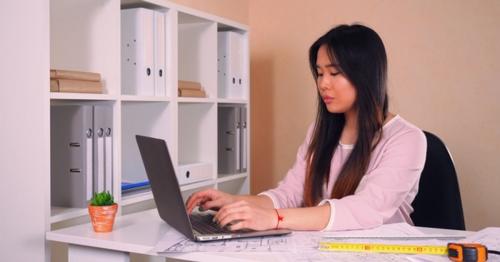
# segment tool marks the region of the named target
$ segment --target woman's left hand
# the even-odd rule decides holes
[[[233,231],[243,229],[262,230],[275,229],[277,222],[277,218],[276,211],[273,209],[261,207],[244,200],[225,205],[220,209],[214,217],[221,227],[228,226],[229,229]]]

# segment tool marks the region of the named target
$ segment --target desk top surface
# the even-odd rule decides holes
[[[114,226],[113,231],[109,233],[95,233],[90,223],[75,226],[52,231],[46,233],[46,239],[48,240],[91,247],[101,248],[119,251],[151,255],[158,255],[151,251],[170,228],[159,216],[156,209],[155,209],[117,217]],[[459,234],[463,235],[465,231],[429,228],[423,228],[419,227],[419,230],[429,234],[446,234],[450,235]]]
[[[94,247],[144,254],[154,254],[150,251],[170,228],[159,216],[156,209],[153,209],[145,211],[117,217],[112,232],[108,233],[98,233],[94,232],[90,223],[83,224],[48,232],[46,234],[47,240]]]

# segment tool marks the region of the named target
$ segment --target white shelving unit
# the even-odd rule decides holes
[[[121,182],[128,180],[140,180],[146,178],[145,172],[135,140],[135,134],[151,136],[166,139],[174,166],[178,169],[191,165],[206,164],[211,166],[208,179],[193,183],[180,185],[184,197],[197,190],[205,188],[218,188],[227,192],[237,194],[249,194],[249,167],[245,173],[221,176],[217,173],[218,125],[217,111],[219,104],[239,104],[247,107],[247,119],[250,120],[249,81],[248,27],[244,25],[166,1],[160,0],[137,1],[133,0],[101,0],[97,1],[65,0],[50,0],[50,68],[55,69],[80,70],[101,73],[104,85],[104,94],[50,93],[50,104],[87,104],[106,103],[113,107],[113,191],[116,201],[123,207],[151,200],[152,195],[149,189],[123,194],[121,190]],[[142,7],[159,11],[165,14],[166,44],[165,54],[166,96],[137,96],[123,91],[121,80],[121,37],[121,9]],[[217,31],[236,31],[244,36],[243,58],[244,64],[245,92],[240,98],[224,98],[218,85],[217,72]],[[177,80],[199,81],[207,93],[207,98],[177,97]],[[49,220],[51,224],[62,222],[87,215],[86,208],[68,208],[52,206]],[[250,149],[246,147],[247,164],[249,163]],[[251,135],[247,132],[247,146]],[[246,130],[250,130],[249,122]]]

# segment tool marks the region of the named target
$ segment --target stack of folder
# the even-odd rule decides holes
[[[178,85],[178,96],[181,97],[206,97],[206,94],[204,90],[199,82],[187,81],[179,80]]]
[[[62,70],[58,70],[50,69],[50,92],[63,92],[86,93],[103,93],[103,86],[101,80],[101,75],[97,73],[78,71]]]
[[[132,182],[130,182],[122,181],[121,186],[122,193],[125,193],[137,190],[148,188],[150,187],[150,184],[148,180],[144,180],[146,181]]]
[[[86,104],[82,105],[74,104],[58,104],[50,106],[51,128],[50,140],[51,154],[51,202],[53,206],[85,208],[93,193],[105,191],[113,192],[113,106],[106,104]]]

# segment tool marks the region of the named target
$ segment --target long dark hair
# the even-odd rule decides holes
[[[332,29],[311,45],[309,52],[309,58],[310,66],[314,79],[317,80],[318,76],[316,65],[318,51],[321,46],[326,45],[331,61],[339,65],[341,73],[349,80],[356,90],[356,98],[354,103],[357,113],[358,136],[354,147],[342,168],[331,193],[331,198],[339,199],[354,193],[367,169],[370,159],[371,152],[381,138],[383,123],[388,113],[388,100],[386,87],[387,67],[387,59],[385,50],[382,40],[374,30],[362,25],[356,24],[352,25],[341,25]],[[304,206],[314,206],[322,199],[323,186],[328,182],[332,157],[339,142],[345,123],[344,113],[329,113],[318,91],[318,109],[314,129],[306,157],[307,162],[306,177],[304,188]]]

